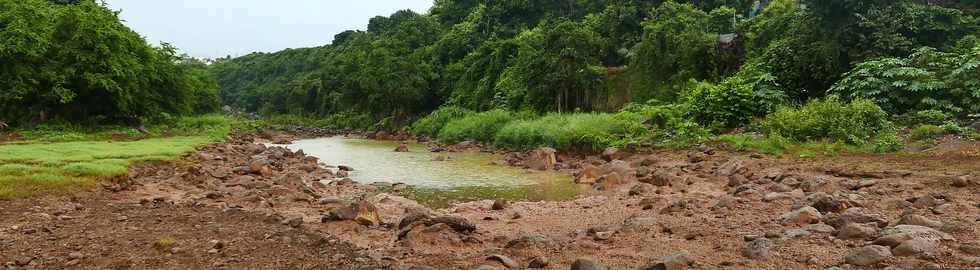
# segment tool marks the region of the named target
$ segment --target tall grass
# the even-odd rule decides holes
[[[438,137],[439,141],[446,143],[456,143],[469,140],[477,141],[485,143],[493,143],[497,132],[510,122],[521,117],[518,114],[504,110],[492,110],[490,111],[482,112],[468,115],[462,118],[450,121],[440,130]]]
[[[595,149],[599,149],[616,144],[632,134],[642,130],[638,120],[622,115],[591,113],[577,113],[575,114],[552,114],[536,119],[515,121],[504,126],[496,136],[495,145],[499,147],[524,150],[544,146],[562,149],[580,145],[589,146]]]
[[[783,106],[760,122],[760,126],[767,132],[770,137],[779,137],[789,139],[795,142],[803,142],[824,141],[832,143],[839,142],[858,146],[873,145],[880,151],[895,151],[901,149],[901,141],[898,137],[896,127],[889,119],[888,114],[873,102],[868,100],[856,100],[849,103],[831,99],[824,101],[812,101],[798,108]]]
[[[463,118],[473,113],[473,111],[467,109],[454,106],[447,106],[434,111],[427,116],[419,120],[412,125],[409,130],[414,134],[418,136],[437,137],[444,126],[451,121]]]

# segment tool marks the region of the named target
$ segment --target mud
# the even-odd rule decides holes
[[[574,264],[598,263],[609,269],[839,269],[973,269],[980,265],[978,240],[980,152],[975,144],[966,144],[945,152],[896,155],[848,155],[810,159],[779,158],[726,151],[723,145],[693,150],[673,150],[638,147],[632,150],[611,150],[597,155],[555,155],[552,168],[575,174],[586,192],[577,200],[561,202],[465,202],[442,209],[430,209],[404,197],[398,188],[382,190],[346,179],[346,170],[368,170],[323,163],[302,153],[261,144],[294,137],[275,133],[238,136],[228,142],[207,146],[175,163],[138,165],[128,178],[105,184],[105,189],[68,197],[56,196],[0,203],[0,262],[10,269],[477,269],[529,268],[568,269]],[[506,158],[513,166],[539,166],[541,153],[509,153]],[[481,151],[479,145],[441,146],[432,144],[431,151]]]

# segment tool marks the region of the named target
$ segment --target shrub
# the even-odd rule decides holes
[[[753,118],[765,115],[771,111],[785,100],[785,95],[779,88],[772,74],[761,72],[755,65],[747,64],[740,72],[717,85],[703,82],[697,84],[688,94],[688,113],[699,123],[714,128],[734,127],[749,123]]]
[[[515,113],[504,110],[492,110],[484,112],[472,114],[462,118],[450,121],[440,130],[438,138],[441,142],[448,143],[457,143],[462,141],[471,140],[487,143],[492,143],[498,131],[508,123],[514,120],[518,117]]]
[[[787,107],[781,107],[764,119],[759,125],[772,136],[780,136],[799,142],[822,140],[838,141],[856,145],[866,145],[876,138],[889,138],[897,132],[893,123],[888,120],[888,115],[881,108],[871,101],[867,100],[856,100],[850,103],[846,103],[833,99],[824,101],[812,101],[799,108]]]
[[[621,114],[630,113],[636,113],[641,119],[639,121],[649,126],[646,134],[656,142],[660,144],[675,146],[686,146],[701,143],[707,141],[712,135],[709,129],[695,122],[689,116],[687,104],[667,104],[665,105],[653,105],[639,106],[633,105],[627,106]]]
[[[946,134],[946,130],[942,127],[928,124],[924,124],[917,127],[911,130],[908,135],[909,139],[914,140],[920,140],[936,138]]]
[[[465,117],[473,113],[473,112],[467,109],[455,106],[446,106],[434,111],[424,118],[420,119],[411,126],[410,132],[417,136],[437,137],[439,133],[448,122]]]
[[[952,119],[952,114],[937,110],[923,110],[899,115],[895,117],[896,122],[901,125],[910,127],[924,124],[935,125],[941,125]]]
[[[499,147],[525,150],[543,146],[564,149],[577,146],[588,146],[594,149],[600,149],[610,146],[621,144],[635,135],[641,134],[642,127],[638,115],[618,114],[580,113],[573,114],[552,114],[532,120],[520,120],[509,123],[497,134],[495,144]]]

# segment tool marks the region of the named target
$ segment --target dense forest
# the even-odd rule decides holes
[[[87,124],[133,124],[145,121],[160,121],[171,120],[179,116],[215,112],[220,108],[217,84],[204,62],[178,54],[177,49],[167,44],[151,47],[143,37],[121,23],[118,13],[94,1],[74,0],[0,0],[0,121],[19,127],[28,127],[51,121]]]
[[[521,1],[437,0],[425,15],[408,10],[369,19],[366,31],[350,30],[335,35],[331,44],[203,61],[182,55],[170,44],[153,45],[121,23],[117,13],[92,0],[0,0],[0,121],[27,128],[51,120],[85,124],[133,124],[217,111],[223,105],[267,116],[317,120],[316,125],[347,129],[402,130],[448,142],[472,140],[512,147],[591,145],[598,147],[643,140],[697,142],[715,134],[746,130],[799,141],[831,139],[856,144],[895,144],[899,129],[913,129],[914,134],[962,133],[980,114],[980,25],[977,1],[788,0],[674,1],[606,0]]]
[[[509,1],[437,0],[427,15],[406,10],[370,19],[367,30],[338,33],[330,45],[218,59],[211,69],[221,86],[221,98],[226,104],[265,114],[287,114],[314,117],[345,115],[344,119],[360,119],[349,125],[401,126],[444,106],[479,112],[498,109],[520,112],[616,111],[629,103],[679,105],[702,126],[735,128],[776,110],[779,105],[800,105],[813,98],[870,99],[893,114],[933,109],[960,116],[980,111],[975,99],[980,98],[977,35],[976,1],[919,1],[815,0],[649,1],[627,0],[583,1]]]

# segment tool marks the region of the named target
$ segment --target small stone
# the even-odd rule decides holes
[[[548,258],[544,256],[538,256],[531,260],[532,261],[528,264],[528,268],[544,268],[548,266],[550,262]]]
[[[497,270],[497,268],[487,265],[480,265],[474,268],[472,269],[474,270]]]
[[[848,255],[845,256],[845,262],[849,264],[860,266],[866,266],[873,265],[888,259],[888,258],[892,257],[892,253],[888,247],[876,245],[870,245],[850,250]]]
[[[208,242],[210,243],[209,244],[212,249],[217,249],[219,250],[224,248],[225,247],[225,243],[223,241],[217,240],[212,240]]]
[[[509,205],[509,203],[505,200],[501,200],[497,199],[499,200],[494,200],[494,201],[491,207],[492,210],[502,210],[506,209]]]
[[[607,268],[603,266],[593,259],[589,258],[579,258],[571,265],[570,270],[607,270]]]
[[[650,192],[649,191],[654,188],[651,184],[643,183],[638,183],[631,188],[628,193],[629,196],[637,196],[645,194]]]
[[[768,256],[769,250],[773,245],[773,241],[769,239],[765,238],[758,238],[749,243],[742,251],[742,255],[747,258],[752,259],[763,258]]]
[[[904,233],[896,233],[898,234],[893,234],[880,237],[873,242],[873,244],[878,245],[890,247],[895,247],[906,241],[912,240],[913,239],[910,234]]]
[[[960,245],[959,248],[960,251],[967,254],[976,256],[980,256],[980,245],[974,242],[969,242],[971,243],[965,243]]]
[[[296,213],[292,213],[285,216],[281,222],[281,224],[296,228],[297,227],[302,226],[304,217],[303,214]]]
[[[853,223],[849,223],[839,229],[836,235],[837,238],[847,240],[862,240],[870,238],[874,236],[877,232],[876,227],[866,225],[866,224]]]
[[[354,171],[354,168],[350,166],[346,165],[339,165],[338,168],[339,170],[348,172],[353,171]]]
[[[813,224],[802,227],[806,230],[815,233],[832,233],[836,231],[836,229],[832,226],[824,224]]]
[[[595,232],[595,239],[598,240],[602,241],[609,240],[611,237],[615,232],[613,231],[598,231],[600,232]]]
[[[872,179],[866,179],[859,181],[856,185],[852,187],[852,190],[857,190],[873,186],[877,183],[877,181]]]
[[[818,223],[822,218],[822,216],[818,210],[810,206],[806,206],[796,210],[783,214],[781,218],[784,225],[802,225]]]
[[[498,254],[494,254],[496,255],[492,255],[487,258],[488,261],[495,261],[499,262],[508,268],[514,268],[518,267],[518,264],[513,260],[506,256]]]
[[[404,144],[401,144],[394,149],[395,152],[409,152],[409,148],[408,145],[403,143]]]
[[[17,257],[14,262],[16,265],[21,266],[25,266],[31,263],[34,259],[33,257],[27,256],[20,256],[22,257]]]
[[[70,253],[69,253],[68,257],[73,260],[79,260],[84,258],[84,254],[83,254],[80,252],[72,252]]]
[[[942,222],[936,221],[920,215],[911,214],[909,215],[905,215],[899,220],[898,224],[913,225],[923,226],[933,228],[935,229],[942,228],[943,224]]]
[[[642,268],[642,270],[685,270],[695,262],[694,260],[687,251],[681,251],[665,257],[658,261],[652,262]]]
[[[966,175],[962,176],[954,177],[953,178],[951,182],[951,186],[959,188],[967,187],[971,185],[972,183],[970,176]]]

